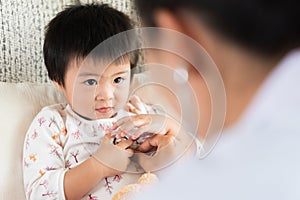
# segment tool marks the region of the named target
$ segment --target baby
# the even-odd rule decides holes
[[[118,51],[119,46],[108,46],[105,53],[90,62],[88,54],[99,44],[114,35],[133,28],[130,19],[124,14],[106,5],[94,4],[90,5],[75,5],[68,7],[51,20],[47,27],[44,45],[44,57],[49,76],[57,88],[63,92],[67,100],[67,104],[52,105],[44,108],[38,113],[28,130],[24,143],[23,160],[23,169],[25,190],[27,199],[38,199],[42,198],[53,199],[110,199],[114,193],[124,186],[136,182],[143,170],[129,159],[134,152],[129,148],[132,144],[132,140],[123,140],[114,145],[110,142],[115,137],[110,133],[114,124],[119,119],[129,114],[123,108],[127,104],[132,70],[136,66],[137,56],[135,52],[122,55],[116,59],[114,52]],[[119,41],[120,46],[125,46],[131,42],[128,41]],[[104,60],[114,60],[106,67]],[[132,108],[134,103],[128,105]]]
[[[149,107],[141,102],[138,97],[133,97],[128,103],[129,90],[133,69],[137,63],[137,53],[133,51],[119,55],[120,49],[132,44],[130,37],[126,37],[99,50],[96,47],[117,34],[123,33],[133,28],[131,20],[124,14],[104,4],[93,4],[89,5],[73,5],[58,13],[48,24],[45,36],[44,49],[44,58],[49,77],[58,89],[64,93],[67,103],[47,106],[40,111],[31,123],[25,138],[23,152],[23,173],[26,199],[111,199],[113,195],[123,187],[137,182],[144,170],[151,171],[162,163],[171,163],[168,159],[172,158],[172,154],[177,157],[178,153],[174,153],[173,149],[181,145],[174,145],[150,159],[149,154],[151,155],[159,148],[165,146],[174,139],[174,133],[178,132],[179,125],[166,116],[159,114],[149,114]],[[131,160],[134,152],[143,152],[135,159],[138,163]]]

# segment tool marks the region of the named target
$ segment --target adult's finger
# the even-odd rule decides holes
[[[134,142],[130,139],[125,139],[123,140],[117,144],[115,145],[121,149],[126,149],[131,146],[131,144]]]
[[[158,134],[146,139],[136,150],[142,152],[146,152],[153,151],[153,149],[157,149],[157,150],[167,145],[171,140],[172,136],[164,135],[163,135]]]

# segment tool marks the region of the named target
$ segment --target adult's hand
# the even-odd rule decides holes
[[[192,137],[182,130],[176,135],[171,134],[167,134],[163,135],[159,134],[145,140],[136,150],[136,152],[141,152],[134,154],[136,158],[145,171],[150,172],[159,171],[171,165],[180,160],[181,161],[190,158],[195,155],[196,151],[196,146],[194,141]]]

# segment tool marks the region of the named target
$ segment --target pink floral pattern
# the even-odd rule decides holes
[[[97,148],[100,140],[111,127],[116,119],[107,120],[99,120],[91,121],[83,120],[72,111],[69,106],[59,104],[44,108],[36,117],[29,128],[24,142],[23,161],[24,182],[27,199],[64,199],[63,194],[63,174],[68,170],[78,165],[90,157],[90,156]],[[98,185],[94,188],[92,193],[87,194],[83,199],[111,199],[114,193],[126,185],[136,182],[140,174],[124,174],[120,176],[107,177],[98,183]]]

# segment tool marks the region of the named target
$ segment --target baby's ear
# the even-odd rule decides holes
[[[57,82],[55,81],[53,81],[53,82],[55,86],[59,91],[63,91],[64,89],[64,87]]]

